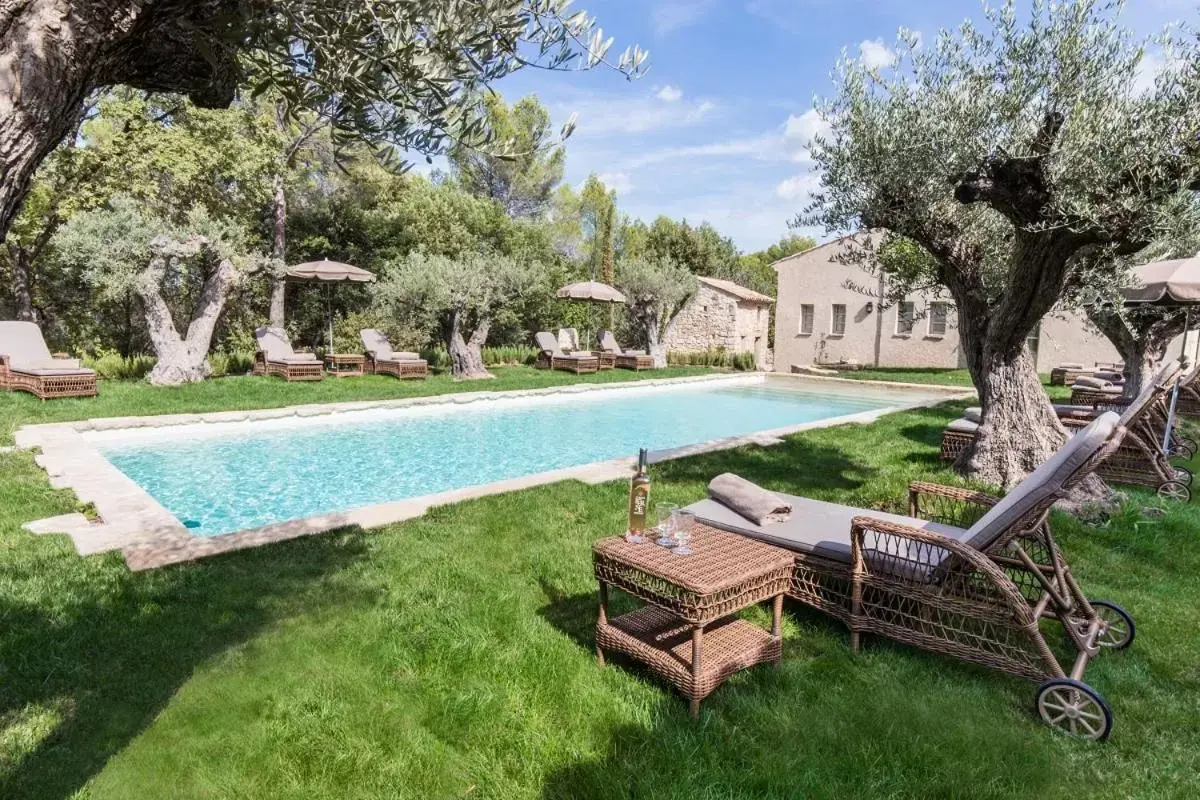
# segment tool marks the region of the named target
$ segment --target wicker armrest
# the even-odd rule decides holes
[[[1001,499],[979,491],[924,482],[914,482],[909,485],[909,515],[916,518],[965,528],[969,527]]]
[[[909,586],[916,597],[929,594],[933,585],[935,595],[951,602],[970,604],[977,607],[981,604],[998,604],[1007,607],[1021,627],[1035,624],[1030,606],[1010,577],[985,554],[966,544],[932,531],[863,516],[853,517],[851,535],[852,579],[858,586],[854,593],[861,599],[863,582],[889,586],[889,590],[903,596]]]

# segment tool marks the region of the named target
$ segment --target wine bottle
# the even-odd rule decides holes
[[[629,512],[628,529],[631,537],[642,537],[645,531],[649,506],[650,482],[647,470],[648,451],[643,447],[639,452],[637,472],[631,480],[629,502]]]

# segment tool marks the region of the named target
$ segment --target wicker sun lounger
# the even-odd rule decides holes
[[[376,329],[362,329],[359,334],[365,350],[365,371],[369,374],[391,375],[399,379],[425,379],[428,375],[428,363],[415,352],[393,351],[386,335]]]
[[[324,371],[324,363],[311,353],[295,353],[285,332],[281,329],[269,327],[262,327],[255,330],[255,337],[259,348],[255,355],[252,371],[254,375],[273,375],[289,381],[319,381],[323,379]]]
[[[82,367],[77,359],[54,358],[46,345],[40,329],[35,323],[24,321],[0,321],[0,387],[13,391],[23,391],[33,394],[42,400],[68,397],[97,396],[97,372]]]
[[[599,332],[598,343],[602,354],[609,354],[613,357],[616,366],[637,371],[654,368],[653,357],[644,351],[626,350],[621,347],[611,331],[606,330]]]
[[[851,645],[857,651],[862,634],[876,634],[934,652],[946,654],[1040,682],[1036,695],[1038,712],[1047,723],[1070,733],[1094,739],[1106,738],[1112,727],[1111,710],[1101,695],[1082,681],[1089,661],[1102,650],[1127,647],[1135,634],[1132,618],[1115,603],[1088,600],[1076,582],[1053,537],[1048,520],[1050,507],[1080,482],[1119,445],[1124,433],[1115,413],[1105,413],[1077,435],[1003,499],[972,491],[923,483],[911,484],[908,517],[782,495],[795,509],[789,521],[760,527],[711,498],[689,506],[700,522],[791,550],[796,558],[790,596],[845,623],[851,631]],[[1040,618],[1059,621],[1076,653],[1073,663],[1059,661],[1037,623]]]
[[[1082,363],[1072,362],[1066,362],[1050,370],[1050,385],[1061,385],[1065,386],[1074,384],[1079,378],[1105,374],[1114,374],[1120,379],[1124,365],[1097,362],[1093,367],[1085,367]]]
[[[536,368],[562,370],[579,374],[599,372],[600,367],[599,358],[591,353],[564,353],[559,346],[557,338],[552,333],[544,331],[536,334],[535,339],[540,352],[535,364]]]

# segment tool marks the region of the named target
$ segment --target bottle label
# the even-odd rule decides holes
[[[648,506],[648,486],[642,485],[633,487],[631,491],[629,519],[629,530],[634,531],[645,531]]]

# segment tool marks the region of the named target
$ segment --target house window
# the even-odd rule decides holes
[[[832,309],[830,335],[837,336],[841,336],[845,334],[846,326],[846,304],[833,304]]]
[[[804,303],[801,307],[799,333],[802,335],[812,335],[814,327],[815,310],[813,305]]]
[[[929,309],[929,335],[937,337],[945,336],[947,329],[948,305],[946,302],[931,302]]]
[[[912,334],[915,322],[915,303],[906,301],[901,301],[897,306],[896,335],[903,336],[907,336]]]

